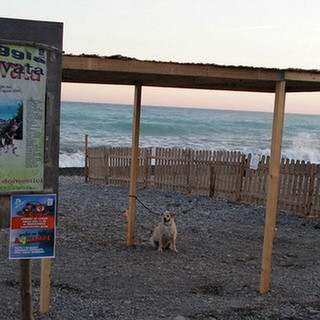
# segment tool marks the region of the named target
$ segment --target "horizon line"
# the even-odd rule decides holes
[[[206,110],[225,111],[246,112],[270,113],[272,114],[275,112],[271,111],[248,110],[244,109],[225,109],[213,107],[208,107],[186,106],[177,106],[167,105],[147,104],[141,104],[142,107],[155,107],[172,108],[187,109]],[[88,103],[95,104],[103,104],[128,106],[132,106],[134,105],[129,103],[101,102],[87,101],[65,100],[61,100],[61,102],[81,103],[82,104]],[[285,114],[309,115],[313,115],[320,116],[320,112],[319,114],[315,113],[285,112]]]

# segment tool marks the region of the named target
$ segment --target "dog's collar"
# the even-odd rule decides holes
[[[171,226],[173,222],[174,221],[170,220],[166,222],[164,222],[165,227],[166,226]]]

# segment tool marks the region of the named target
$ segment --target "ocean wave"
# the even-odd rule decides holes
[[[83,152],[79,151],[75,153],[60,153],[59,160],[59,167],[84,167],[85,165],[85,155]]]
[[[283,154],[286,158],[293,159],[309,161],[312,163],[320,163],[320,144],[318,135],[314,133],[301,132],[299,133],[288,141],[288,146],[283,148]]]
[[[143,107],[141,118],[140,135],[140,147],[165,147],[188,148],[198,150],[216,150],[239,151],[246,154],[270,155],[272,129],[272,113],[226,111],[220,110],[153,107]],[[61,116],[60,155],[60,166],[64,167],[77,166],[84,166],[84,140],[85,134],[89,134],[89,146],[101,146],[130,147],[132,142],[132,106],[105,104],[77,103],[62,103]],[[298,115],[287,114],[285,118],[282,146],[282,156],[291,159],[309,161],[313,163],[320,163],[320,132],[319,128],[320,116]]]

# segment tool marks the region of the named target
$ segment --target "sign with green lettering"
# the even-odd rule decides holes
[[[0,192],[29,191],[41,191],[45,188],[43,182],[44,170],[45,120],[45,101],[47,64],[46,53],[45,49],[28,46],[16,45],[8,44],[0,44]]]

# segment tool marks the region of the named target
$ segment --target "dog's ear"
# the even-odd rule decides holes
[[[170,212],[170,216],[173,218],[175,218],[176,214],[174,212]]]

